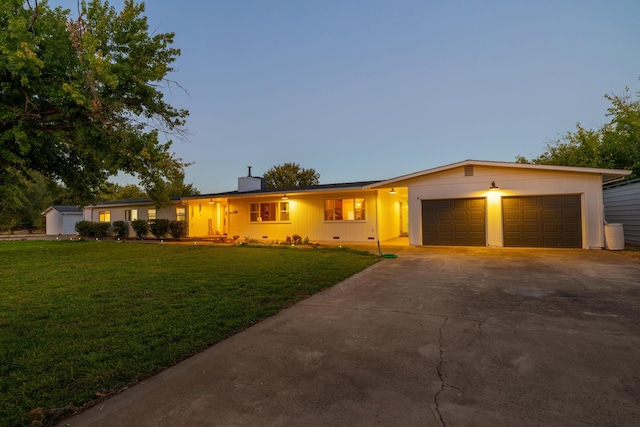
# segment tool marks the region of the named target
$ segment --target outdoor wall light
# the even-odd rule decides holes
[[[210,204],[214,204],[215,202],[211,199],[207,202]]]
[[[286,194],[285,193],[282,197],[283,200],[288,200],[288,198]]]
[[[495,181],[492,181],[491,185],[490,186],[489,190],[497,190],[500,188],[496,185]]]
[[[390,194],[396,194],[396,192],[394,188],[392,188],[389,193]]]

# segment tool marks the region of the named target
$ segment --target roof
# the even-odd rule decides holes
[[[354,190],[369,189],[373,185],[380,182],[380,180],[375,180],[371,181],[364,181],[345,183],[324,184],[320,185],[279,188],[270,188],[258,190],[239,192],[238,190],[234,191],[219,193],[203,194],[194,196],[182,197],[181,200],[192,199],[212,198],[227,197],[238,197],[262,195],[266,195],[275,193],[279,194],[283,193],[290,194],[295,194],[326,191],[343,190]]]
[[[82,210],[79,208],[75,206],[65,205],[51,205],[53,206],[49,206],[46,210],[41,213],[41,215],[46,215],[49,211],[54,210],[64,214],[82,214]]]
[[[379,188],[389,186],[396,183],[452,169],[470,165],[496,167],[521,169],[559,171],[578,173],[598,174],[602,176],[604,183],[615,181],[631,174],[633,171],[615,169],[593,168],[584,167],[564,166],[549,165],[529,164],[510,162],[487,161],[481,160],[467,160],[455,163],[400,176],[398,177],[372,184],[367,188]]]
[[[152,199],[148,198],[143,199],[127,199],[112,201],[101,201],[103,202],[93,204],[88,206],[94,207],[101,206],[116,206],[121,205],[125,206],[140,205],[150,205],[156,203]],[[173,202],[178,202],[183,198],[179,197],[170,197],[169,200]]]

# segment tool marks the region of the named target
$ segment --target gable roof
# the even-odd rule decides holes
[[[49,211],[54,210],[64,214],[82,214],[82,210],[79,208],[75,206],[63,205],[53,205],[49,207],[40,215],[46,215]]]
[[[604,183],[610,183],[621,179],[631,174],[632,171],[616,169],[593,168],[583,167],[530,164],[517,163],[513,162],[485,161],[483,160],[466,160],[455,163],[421,171],[378,182],[370,185],[368,188],[379,188],[389,186],[396,183],[452,169],[471,165],[478,166],[498,167],[507,168],[535,170],[543,170],[582,173],[597,174],[601,175]]]

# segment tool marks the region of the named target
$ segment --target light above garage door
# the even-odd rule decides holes
[[[511,247],[582,248],[581,203],[581,195],[562,195],[560,196],[502,197],[504,246]]]

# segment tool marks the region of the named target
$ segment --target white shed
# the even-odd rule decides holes
[[[45,218],[46,226],[46,235],[69,235],[76,234],[75,227],[76,223],[83,220],[83,211],[75,206],[53,205],[46,209],[42,214]]]

